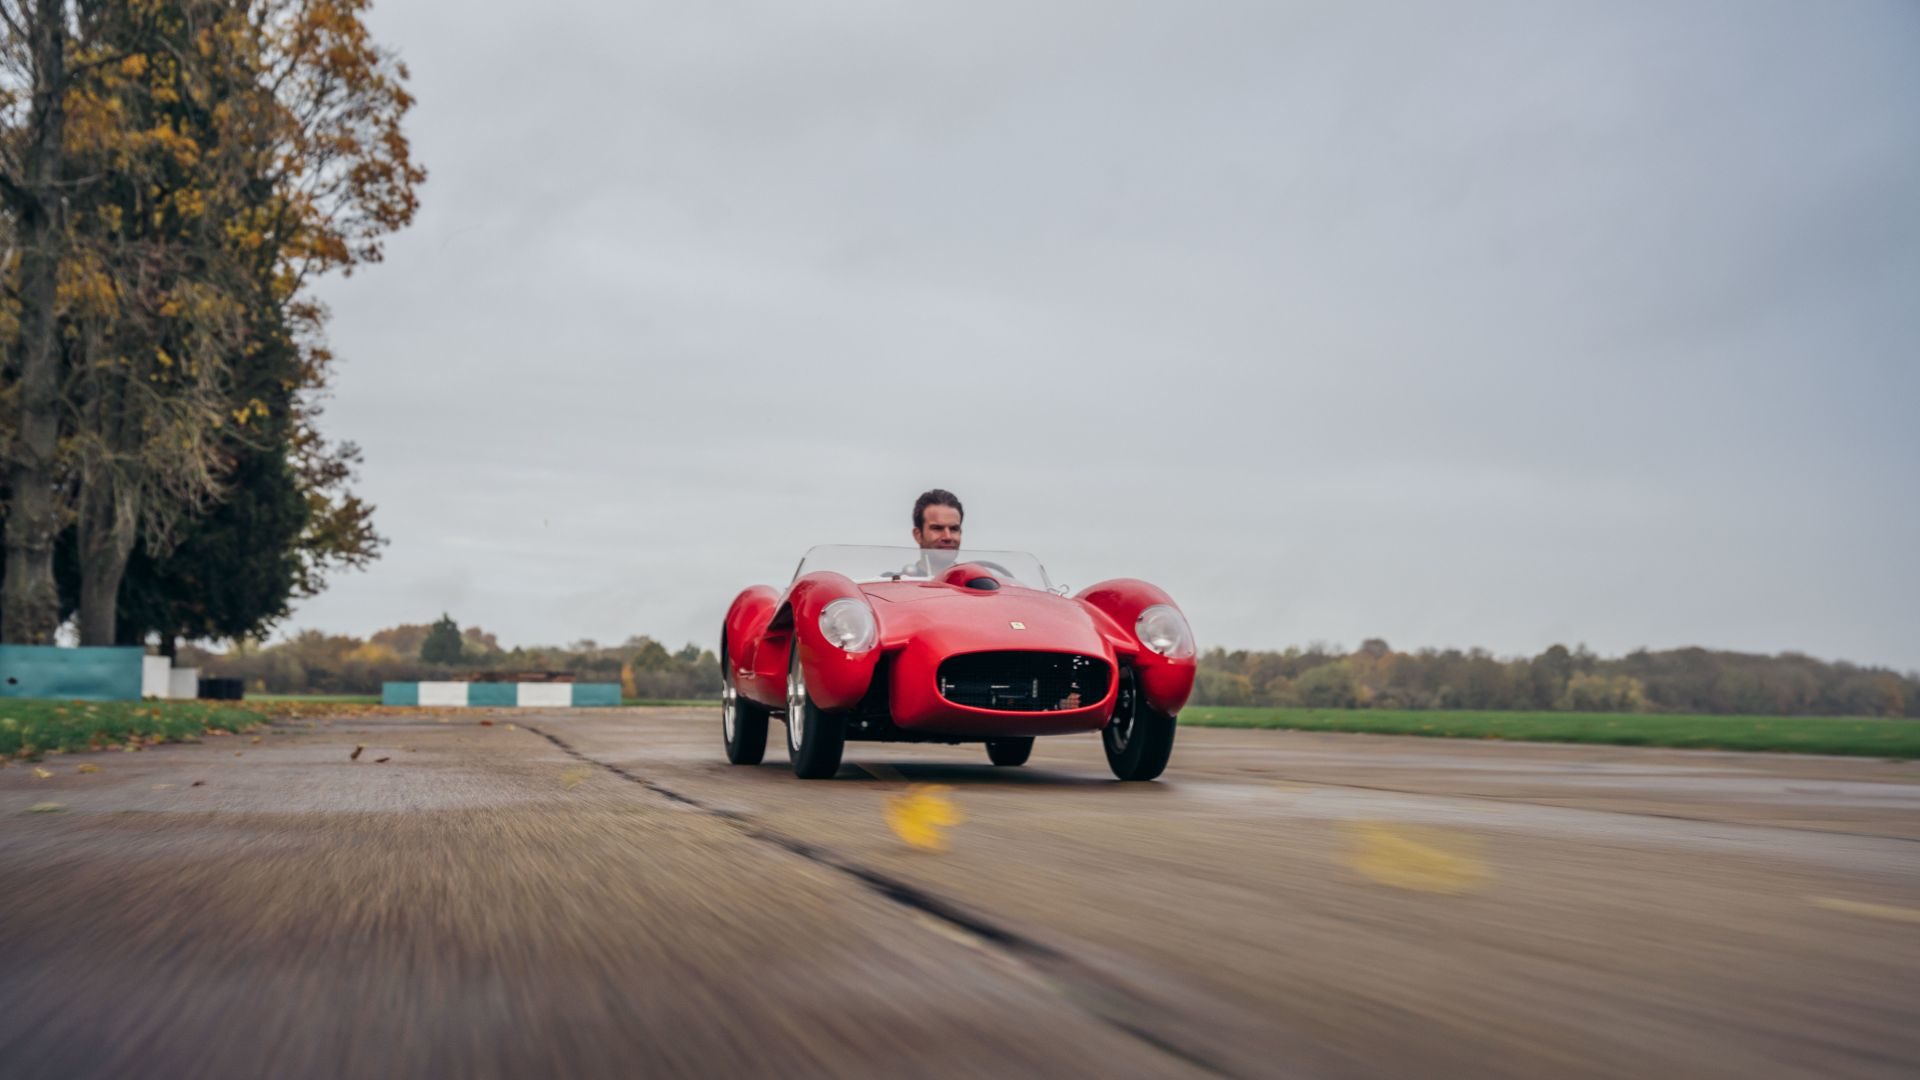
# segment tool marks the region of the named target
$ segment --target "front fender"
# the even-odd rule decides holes
[[[780,658],[780,667],[770,679],[759,674],[759,654],[764,645],[768,626],[778,605],[779,594],[770,586],[753,586],[739,593],[729,608],[723,624],[723,641],[720,653],[721,663],[730,669],[737,690],[751,701],[772,708],[784,700],[785,686],[784,656]]]
[[[830,602],[848,598],[873,607],[852,579],[836,572],[822,571],[802,577],[789,589],[786,606],[792,613],[793,634],[810,697],[819,708],[833,713],[854,708],[866,695],[882,651],[877,645],[863,653],[848,653],[828,642],[819,627],[819,615]],[[878,626],[879,611],[874,614]]]
[[[1106,629],[1118,654],[1131,656],[1143,698],[1154,710],[1176,716],[1189,699],[1197,672],[1197,659],[1193,657],[1174,659],[1162,656],[1142,646],[1134,631],[1140,613],[1151,605],[1164,604],[1180,609],[1165,591],[1147,582],[1136,579],[1115,579],[1088,586],[1074,598],[1106,616],[1111,625]]]
[[[754,650],[767,625],[778,602],[778,594],[771,586],[752,586],[739,593],[728,610],[723,625],[723,646],[720,653],[722,663],[731,665],[736,674],[745,674],[751,671]]]

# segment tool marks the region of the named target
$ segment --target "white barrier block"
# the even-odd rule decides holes
[[[197,699],[199,690],[199,677],[197,668],[174,668],[170,670],[167,697],[174,699]]]
[[[419,683],[419,692],[418,705],[423,706],[466,706],[468,702],[468,684],[464,682],[423,682]]]
[[[534,707],[545,708],[570,707],[572,702],[572,683],[518,683],[517,688],[518,702],[521,707]]]
[[[171,662],[167,656],[143,656],[141,692],[142,698],[164,698],[169,697]]]

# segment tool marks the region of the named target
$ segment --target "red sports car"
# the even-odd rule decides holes
[[[757,764],[763,759],[770,718],[784,719],[794,772],[805,779],[835,776],[847,740],[984,743],[994,765],[1017,766],[1028,760],[1035,736],[1101,731],[1109,766],[1121,780],[1152,780],[1164,770],[1172,747],[1177,715],[1189,697],[1196,671],[1196,640],[1182,612],[1161,589],[1142,581],[1117,578],[1069,595],[1054,588],[1034,556],[1017,552],[824,545],[808,551],[784,593],[766,585],[745,589],[734,600],[725,619],[720,655],[724,669],[723,728],[727,758],[733,764]]]

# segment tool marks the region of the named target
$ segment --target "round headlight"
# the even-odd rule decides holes
[[[870,649],[877,643],[877,624],[871,608],[863,601],[851,598],[841,598],[830,602],[822,611],[819,618],[820,630],[830,644],[848,653],[861,653]]]
[[[1196,652],[1195,641],[1191,630],[1183,615],[1176,608],[1166,604],[1155,604],[1142,611],[1136,622],[1136,633],[1143,646],[1153,652],[1171,659],[1193,658]]]

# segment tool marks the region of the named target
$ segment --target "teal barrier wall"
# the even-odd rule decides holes
[[[141,699],[143,649],[136,647],[75,647],[0,645],[0,697],[137,701]]]
[[[516,707],[520,705],[518,684],[509,683],[466,683],[466,704],[473,707]],[[594,684],[570,683],[569,704],[573,707],[618,707],[621,703],[621,688],[618,683]],[[420,684],[415,682],[385,682],[382,688],[381,703],[390,706],[418,706],[420,702]],[[138,660],[135,664],[135,689],[137,694]]]
[[[510,683],[470,683],[468,687],[468,705],[479,707],[512,707],[518,704],[517,684]]]
[[[576,707],[596,707],[619,706],[621,702],[621,687],[617,684],[589,684],[573,683],[572,705]]]

